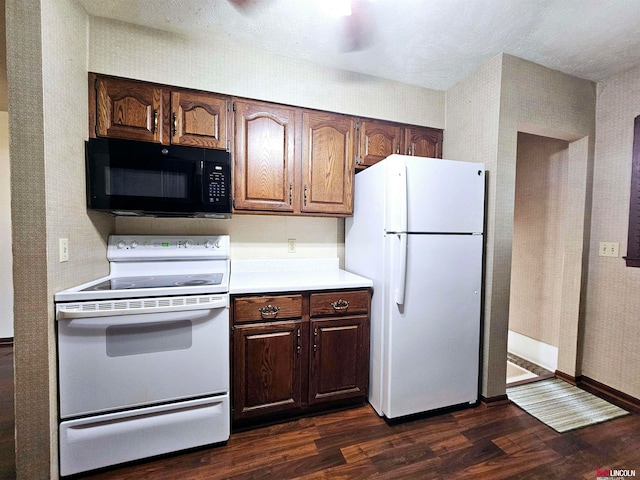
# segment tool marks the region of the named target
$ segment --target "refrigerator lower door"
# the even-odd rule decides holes
[[[481,286],[483,236],[479,235],[456,235],[416,234],[407,236],[404,302],[399,305],[395,300],[395,282],[400,280],[396,277],[391,283],[387,293],[383,377],[383,413],[389,419],[465,403],[476,403],[478,396]],[[387,236],[387,261],[393,262],[402,243],[394,236]]]
[[[227,441],[230,433],[230,415],[229,398],[226,394],[213,397],[168,404],[65,421],[60,424],[59,432],[60,458],[60,474],[64,476],[130,461],[204,445]]]

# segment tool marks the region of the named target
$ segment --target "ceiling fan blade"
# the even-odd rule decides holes
[[[345,51],[355,51],[362,50],[368,47],[373,42],[374,27],[373,14],[369,0],[351,0],[351,15],[344,18]]]
[[[229,3],[237,10],[242,13],[245,13],[251,10],[257,6],[261,4],[267,3],[271,0],[228,0]]]

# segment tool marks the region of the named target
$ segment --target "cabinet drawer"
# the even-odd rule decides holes
[[[300,318],[302,315],[302,295],[283,295],[279,296],[264,296],[236,298],[234,301],[234,323],[241,323],[263,321],[279,320],[293,318]]]
[[[312,294],[310,300],[310,317],[342,315],[365,314],[369,311],[370,296],[368,290],[360,290],[356,291],[339,291],[333,292]]]

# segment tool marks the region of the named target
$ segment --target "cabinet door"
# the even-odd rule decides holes
[[[405,127],[404,146],[403,150],[405,154],[424,157],[438,158],[442,158],[442,131],[440,130],[423,127]]]
[[[336,114],[317,112],[303,112],[302,150],[303,194],[301,211],[307,213],[328,213],[350,215],[353,210],[354,142],[355,134],[355,121],[351,118]]]
[[[227,150],[227,107],[228,101],[226,97],[206,93],[187,91],[174,91],[171,95],[171,143],[190,146]]]
[[[354,317],[330,319],[317,319],[311,321],[311,335],[309,393],[309,404],[311,404],[360,396],[367,396],[369,358],[368,327],[368,316],[354,316]]]
[[[169,98],[167,92],[160,87],[130,80],[106,77],[97,77],[95,86],[96,90],[96,135],[101,136],[164,143],[169,143],[168,112]]]
[[[234,419],[248,418],[287,410],[298,409],[301,405],[301,320],[264,324],[235,326],[233,337],[234,341],[233,366],[234,389],[232,393],[234,408]]]
[[[400,126],[393,124],[369,120],[361,120],[359,123],[359,149],[357,166],[365,167],[370,166],[382,160],[388,156],[395,153],[400,153],[400,146],[402,138]]]
[[[234,205],[236,210],[280,211],[291,213],[294,209],[296,191],[294,183],[295,135],[295,109],[256,102],[247,102],[237,101],[234,105],[235,152],[234,185]]]

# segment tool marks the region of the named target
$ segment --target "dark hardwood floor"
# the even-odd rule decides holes
[[[300,419],[275,425],[234,433],[226,445],[178,454],[82,476],[87,479],[104,480],[178,479],[191,480],[238,479],[374,479],[575,479],[596,480],[596,469],[635,469],[640,473],[640,415],[635,414],[560,435],[512,404],[488,408],[480,406],[391,425],[386,423],[368,406]],[[13,390],[8,371],[12,364],[4,346],[0,351],[1,439],[0,479],[14,478],[13,453],[7,447],[7,437],[13,432],[13,419],[7,406]]]
[[[0,480],[7,480],[14,479],[16,475],[15,470],[15,457],[14,452],[15,448],[14,433],[14,414],[13,361],[13,346],[2,344],[0,346]]]

